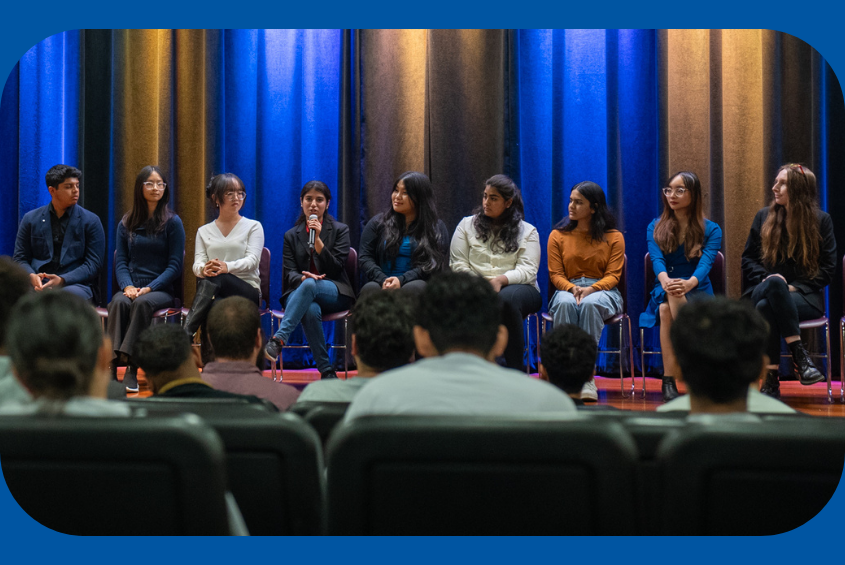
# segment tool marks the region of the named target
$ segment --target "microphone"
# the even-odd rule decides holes
[[[316,231],[312,229],[309,232],[309,241],[308,243],[309,249],[313,250],[315,247],[315,243]],[[318,219],[318,215],[313,214],[309,216],[309,221]]]

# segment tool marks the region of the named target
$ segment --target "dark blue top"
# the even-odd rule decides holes
[[[646,309],[640,316],[639,327],[653,327],[657,324],[659,304],[665,302],[665,292],[657,276],[664,271],[670,278],[689,279],[694,276],[698,279],[698,285],[689,294],[703,293],[713,295],[712,286],[709,277],[710,270],[721,247],[722,234],[721,229],[715,222],[705,219],[704,237],[701,256],[689,261],[686,257],[683,243],[672,253],[664,254],[653,238],[653,233],[659,218],[652,221],[647,230],[647,238],[648,248],[655,276],[655,285],[651,292],[651,297]]]
[[[397,277],[403,275],[412,268],[411,259],[412,254],[416,246],[416,241],[412,241],[411,237],[407,235],[403,237],[397,256],[391,261],[385,259],[379,266],[387,277]]]
[[[138,228],[131,239],[122,221],[118,224],[117,235],[115,271],[119,288],[114,291],[121,290],[128,286],[139,288],[148,287],[153,291],[161,291],[174,294],[173,284],[182,270],[185,246],[185,233],[181,220],[177,215],[173,215],[157,235],[148,236],[145,227]]]

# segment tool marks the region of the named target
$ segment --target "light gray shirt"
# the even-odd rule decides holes
[[[797,411],[780,401],[763,394],[751,386],[749,390],[747,398],[747,411],[753,413],[780,414],[793,414]],[[689,411],[691,407],[689,395],[683,395],[658,407],[657,412],[680,411]]]
[[[346,414],[346,422],[360,416],[377,414],[388,415],[520,415],[541,412],[576,412],[575,403],[558,388],[544,381],[535,379],[515,370],[503,368],[474,355],[466,353],[450,353],[446,355],[427,359],[383,373],[362,389],[354,398]]]
[[[345,380],[335,379],[330,379],[315,381],[307,385],[296,402],[351,402],[365,384],[366,385],[375,378],[353,377]]]
[[[131,415],[131,409],[129,405],[120,401],[102,399],[84,396],[78,396],[65,401],[60,401],[41,399],[23,404],[10,404],[0,407],[0,415],[6,416],[23,415],[33,415],[43,411],[54,411],[67,416],[87,417],[91,416],[98,417],[127,417]]]
[[[7,356],[0,356],[0,406],[8,404],[23,404],[32,402],[32,396],[18,380],[13,373],[12,368],[11,358]]]

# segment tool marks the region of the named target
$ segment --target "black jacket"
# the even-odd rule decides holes
[[[761,230],[770,210],[766,207],[758,211],[754,219],[742,256],[742,271],[744,288],[743,297],[750,296],[754,289],[770,274],[780,274],[805,297],[810,304],[822,312],[826,309],[822,290],[832,281],[837,263],[836,244],[831,216],[825,212],[819,211],[818,216],[820,237],[819,272],[811,279],[792,258],[770,267],[763,266],[762,253]]]
[[[344,268],[350,249],[350,239],[348,226],[337,221],[329,215],[325,214],[321,231],[319,236],[324,246],[322,252],[314,255],[314,261],[319,273],[326,275],[325,279],[335,283],[340,294],[354,299],[355,295],[352,286]],[[301,285],[302,271],[310,271],[310,251],[308,247],[308,235],[305,221],[288,230],[284,235],[283,292],[281,301],[283,305],[285,297]]]
[[[387,277],[379,265],[388,262],[384,238],[384,214],[378,214],[368,222],[361,236],[359,260],[359,267],[363,273],[365,281],[382,284]],[[445,224],[442,220],[438,220],[437,229],[438,245],[443,256],[443,264],[433,272],[438,272],[448,265],[449,255],[449,246],[450,238]],[[414,266],[412,269],[397,277],[401,285],[416,280],[429,278],[433,273],[425,274],[419,266]],[[416,249],[418,242],[412,238],[412,254]]]

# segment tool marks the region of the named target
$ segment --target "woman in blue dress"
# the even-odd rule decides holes
[[[655,327],[659,317],[660,339],[664,370],[662,391],[664,402],[679,396],[675,379],[679,369],[670,340],[670,329],[679,309],[689,301],[710,297],[713,293],[709,273],[721,245],[722,231],[716,223],[704,218],[701,185],[696,173],[683,171],[672,176],[667,187],[662,189],[663,212],[661,216],[651,222],[647,230],[648,247],[656,279],[647,308],[640,316],[640,327]]]

